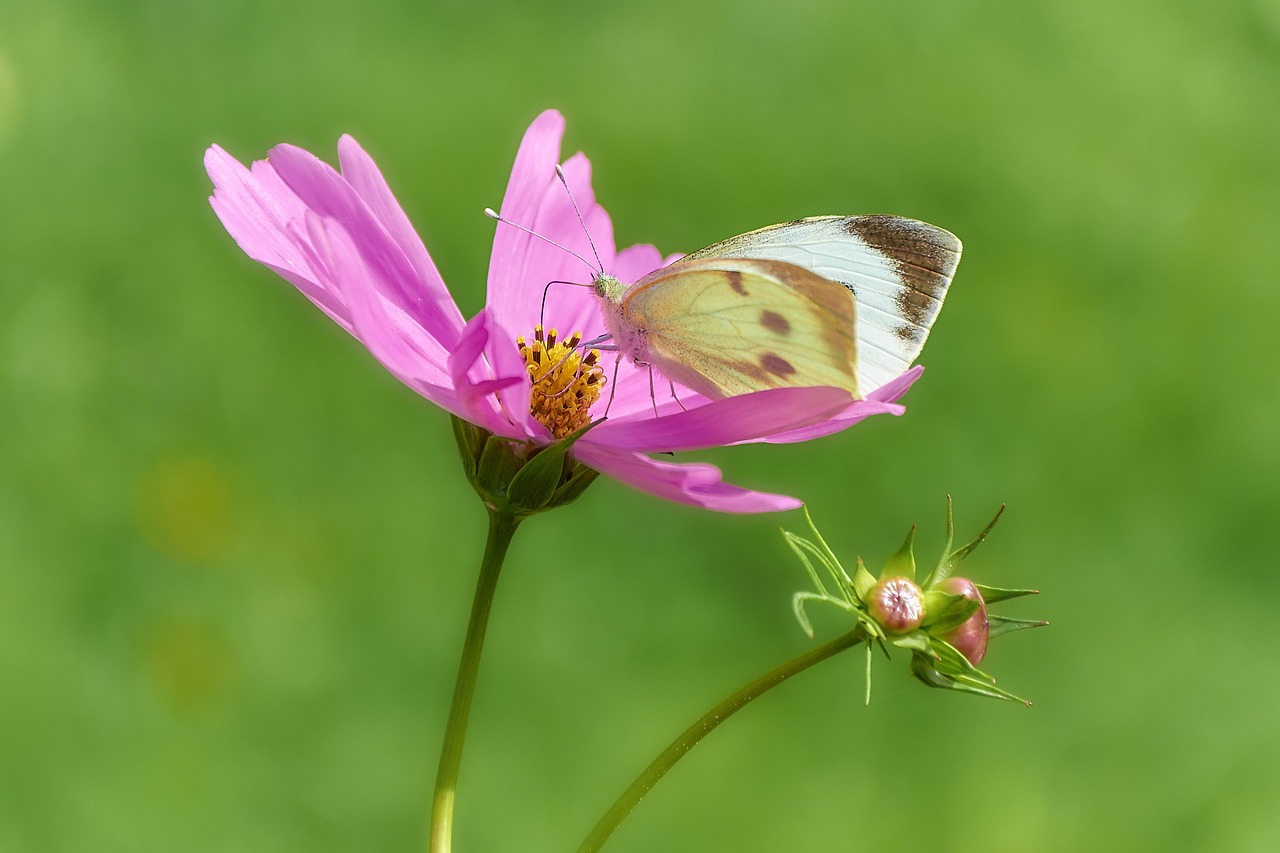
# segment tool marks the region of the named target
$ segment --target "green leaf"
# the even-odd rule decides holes
[[[1014,694],[1010,693],[992,685],[974,681],[961,677],[955,677],[945,676],[925,668],[919,670],[913,669],[913,674],[927,686],[951,690],[994,699],[1014,702],[1030,707],[1032,703]]]
[[[865,672],[866,687],[865,698],[865,705],[870,706],[872,687],[872,667],[873,651],[872,644],[869,640],[867,644],[867,648]]]
[[[565,458],[572,445],[600,421],[595,421],[583,427],[564,439],[542,449],[526,462],[510,481],[508,492],[509,503],[517,512],[534,513],[546,508],[551,501],[564,476]]]
[[[964,623],[980,606],[978,601],[959,594],[952,595],[938,590],[932,590],[925,593],[926,619],[921,623],[921,628],[929,628],[933,634],[943,634]]]
[[[952,497],[949,493],[946,497],[947,501],[946,526],[946,540],[942,552],[942,556],[938,563],[921,584],[922,588],[927,589],[945,579],[948,572],[944,572],[944,564],[947,556],[951,550],[954,538],[953,505]]]
[[[474,483],[476,476],[478,463],[486,443],[491,434],[486,430],[460,418],[455,415],[451,415],[452,426],[460,457],[467,479]]]
[[[877,578],[868,571],[860,557],[858,556],[853,584],[855,594],[859,602],[865,602],[868,596],[877,582]]]
[[[507,503],[508,487],[525,462],[512,449],[512,440],[497,436],[490,435],[486,441],[479,458],[475,481],[476,489],[487,499]]]
[[[1035,620],[1015,619],[1001,616],[989,615],[989,639],[1011,632],[1024,629],[1047,626],[1049,622],[1042,620]]]
[[[961,676],[987,683],[995,683],[995,678],[978,669],[957,649],[941,639],[933,638],[931,648],[935,656],[934,667],[944,674],[957,677]]]
[[[787,531],[783,529],[784,540],[800,560],[816,589],[823,595],[828,594],[819,576],[810,559],[810,554],[823,562],[829,573],[832,571],[832,567],[826,563],[825,555],[814,545],[809,541]]]
[[[847,574],[838,558],[828,545],[811,518],[807,504],[802,507],[807,522],[814,536],[820,551],[824,555],[826,564],[834,577],[838,578],[842,576],[847,579]]]
[[[599,476],[599,472],[582,465],[577,465],[575,471],[566,482],[557,489],[547,507],[556,507],[566,505],[576,500]]]
[[[903,577],[914,582],[916,570],[913,548],[916,531],[916,527],[913,525],[899,550],[887,563],[880,577]]]
[[[928,654],[914,653],[912,663],[912,674],[929,686],[954,690],[982,696],[1016,702],[1029,706],[1030,702],[995,686],[995,678],[976,668],[953,646],[935,637],[931,643],[932,660]]]
[[[802,629],[811,640],[814,636],[814,630],[805,610],[804,606],[805,602],[813,600],[824,601],[828,599],[825,596],[813,593],[805,592],[796,592],[793,597],[793,611]]]
[[[889,640],[894,646],[919,653],[932,654],[930,637],[924,632],[920,630],[915,630],[906,634],[896,635]]]
[[[1029,589],[1005,589],[987,586],[975,583],[984,600],[987,604],[1029,595],[1035,595],[1039,594],[1039,590]]]
[[[995,516],[973,541],[948,555],[942,562],[935,574],[934,583],[940,582],[950,576],[954,570],[988,535],[1005,511],[1006,505],[1002,505]]]

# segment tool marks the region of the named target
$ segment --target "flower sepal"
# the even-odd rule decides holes
[[[976,668],[956,649],[943,641],[934,639],[929,642],[929,652],[913,651],[911,666],[911,674],[927,686],[1020,703],[1026,706],[1032,705],[1029,701],[996,687],[994,678]]]
[[[870,655],[873,642],[888,652],[890,645],[911,652],[911,674],[928,686],[1028,704],[1015,695],[995,686],[995,678],[978,669],[991,638],[1018,629],[1043,626],[1046,622],[989,615],[987,607],[990,603],[1038,593],[1029,589],[1005,589],[980,585],[953,574],[966,557],[986,538],[1003,511],[1004,507],[973,541],[953,551],[952,546],[954,530],[951,500],[947,500],[947,540],[940,559],[919,587],[914,581],[916,566],[914,551],[915,526],[911,528],[903,545],[888,562],[878,579],[858,557],[855,572],[851,578],[821,536],[805,508],[812,540],[783,530],[785,540],[800,559],[814,585],[814,591],[801,591],[793,597],[793,608],[801,626],[811,638],[814,632],[804,607],[811,601],[821,601],[840,608],[856,620],[855,630],[862,632],[868,644],[868,703],[870,698]],[[817,568],[820,564],[836,588],[830,592]]]
[[[980,607],[980,602],[958,593],[953,593],[935,588],[924,593],[926,616],[921,626],[939,635],[943,634],[965,623]]]
[[[988,604],[1025,596],[1038,594],[1040,590],[1030,589],[1008,589],[1000,588],[979,584],[974,584],[981,593],[983,600]]]
[[[452,420],[460,457],[466,477],[488,509],[522,518],[571,503],[578,498],[599,474],[578,461],[570,454],[573,444],[599,421],[588,424],[565,438],[546,446],[502,437],[455,416]]]

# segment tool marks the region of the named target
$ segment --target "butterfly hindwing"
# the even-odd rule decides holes
[[[853,292],[857,301],[856,335],[859,347],[859,383],[865,392],[880,386],[907,370],[919,355],[945,297],[961,253],[961,242],[949,231],[918,221],[894,215],[812,217],[759,229],[695,251],[675,265],[718,258],[750,258],[786,262],[803,268],[822,278],[842,284]]]
[[[848,289],[795,265],[766,260],[713,258],[702,260],[683,260],[649,275],[627,290],[620,307],[623,318],[634,328],[643,329],[651,361],[670,378],[711,398],[721,398],[774,387],[836,386],[857,394],[857,352],[854,334],[856,312],[854,298]]]

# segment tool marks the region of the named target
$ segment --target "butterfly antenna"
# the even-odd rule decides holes
[[[582,287],[592,287],[593,285],[577,282],[558,280],[554,280],[547,283],[544,287],[539,316],[539,325],[545,325],[545,307],[550,287],[555,284]]]
[[[592,270],[593,274],[597,274],[602,267],[597,268],[587,259],[575,251],[549,238],[530,229],[513,222],[503,217],[491,208],[485,208],[484,215],[500,223],[507,225],[547,243],[566,252],[580,260]],[[593,244],[593,252],[595,251]]]
[[[573,194],[568,185],[566,177],[561,166],[558,163],[555,167],[556,174],[564,187],[577,217],[594,255],[597,263],[597,268],[603,275],[604,268],[597,250]]]

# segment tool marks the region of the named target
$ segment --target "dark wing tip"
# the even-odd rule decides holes
[[[897,265],[914,267],[943,280],[943,293],[959,262],[962,249],[961,241],[949,231],[921,221],[892,215],[865,215],[846,218],[844,229],[893,260]]]

